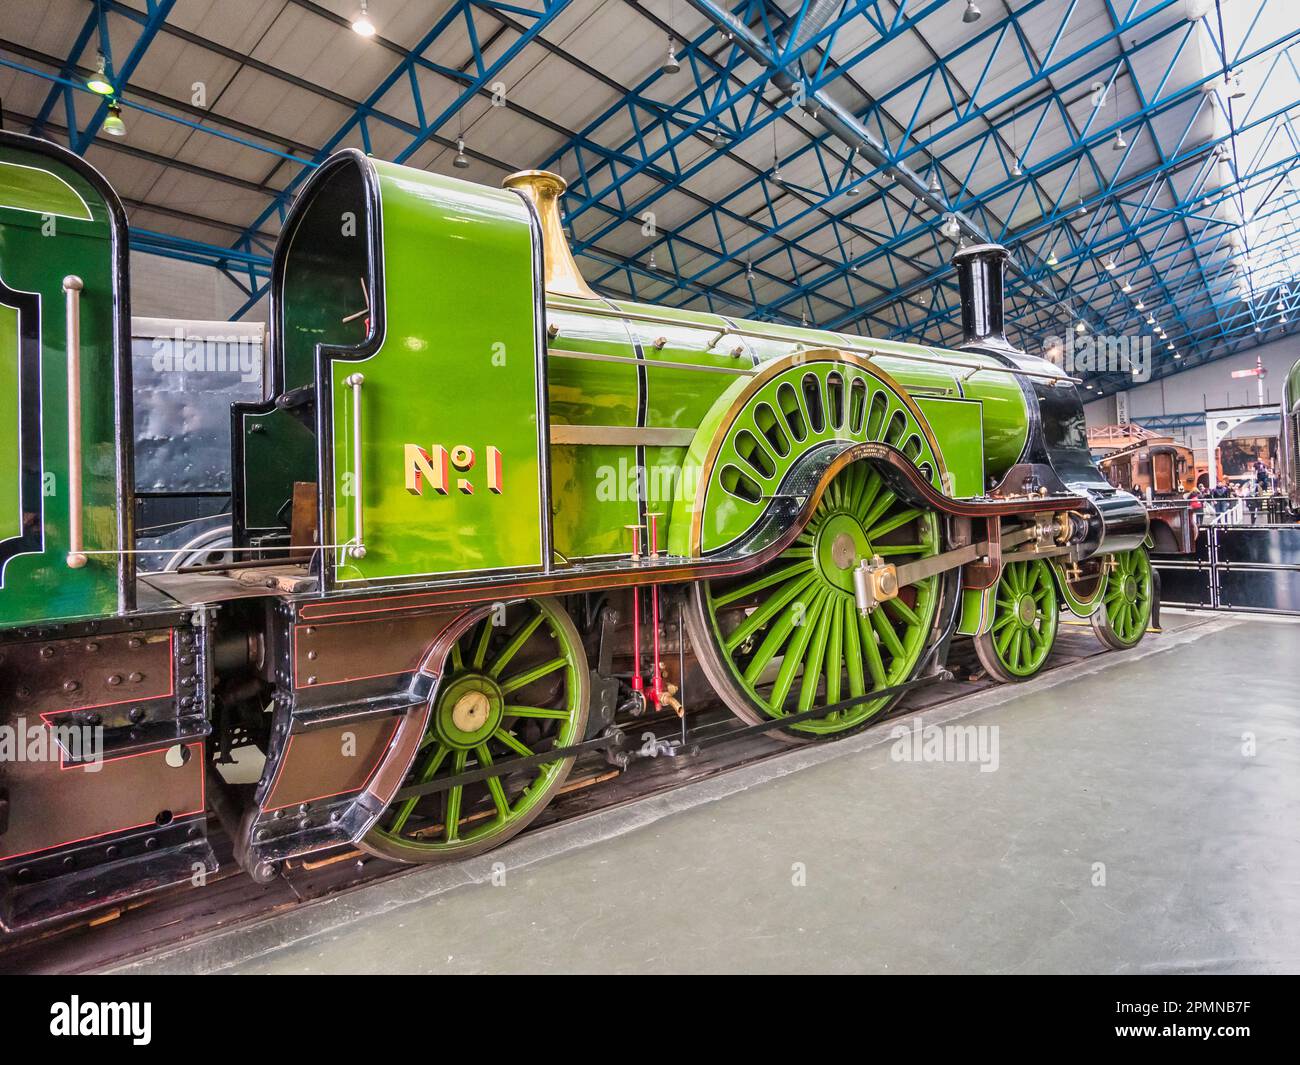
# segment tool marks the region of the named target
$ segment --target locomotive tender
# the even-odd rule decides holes
[[[1051,651],[1061,605],[1086,618],[1110,647],[1132,647],[1146,630],[1152,595],[1145,510],[1133,496],[1108,484],[1090,461],[1079,394],[1058,367],[1012,348],[1002,334],[1002,248],[972,247],[956,254],[967,343],[956,351],[607,299],[588,289],[563,239],[558,176],[525,171],[496,190],[342,151],[318,168],[289,213],[273,260],[269,399],[231,408],[234,563],[158,574],[140,571],[134,551],[126,219],[116,195],[85,161],[46,141],[0,133],[0,554],[0,742],[0,925],[24,928],[202,875],[217,865],[206,835],[209,810],[226,826],[243,870],[265,880],[286,860],[348,843],[401,862],[480,854],[525,828],[563,784],[579,745],[615,750],[627,716],[681,708],[688,660],[737,715],[795,743],[842,736],[875,722],[909,687],[942,674],[951,639],[970,636],[988,673],[1007,682],[1035,674]],[[230,783],[232,765],[263,759],[256,784]]]

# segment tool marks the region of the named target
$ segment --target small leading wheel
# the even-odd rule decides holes
[[[923,659],[941,600],[941,577],[933,576],[907,586],[863,619],[855,606],[853,571],[859,560],[877,555],[897,565],[940,552],[939,526],[934,513],[901,500],[869,463],[859,462],[843,468],[828,485],[803,532],[786,551],[756,572],[696,584],[687,617],[692,644],[709,681],[736,716],[754,724],[830,705],[911,680]],[[895,700],[887,696],[862,701],[822,717],[813,717],[771,734],[795,742],[842,736],[863,727]]]
[[[1146,547],[1137,548],[1111,556],[1112,565],[1107,575],[1102,604],[1091,617],[1091,623],[1096,636],[1109,648],[1119,650],[1134,647],[1142,638],[1150,622],[1152,606],[1152,572]]]
[[[1011,682],[1023,680],[1038,673],[1048,658],[1058,629],[1059,609],[1050,568],[1042,558],[1007,563],[999,579],[994,596],[994,620],[989,631],[975,637],[974,643],[978,658],[988,674],[1000,682]]]
[[[470,627],[452,647],[433,697],[428,727],[403,786],[430,782],[582,742],[588,715],[588,665],[579,634],[565,610],[554,599],[536,599],[510,605],[503,622],[499,612]],[[405,862],[428,862],[476,855],[500,845],[531,824],[565,781],[574,761],[568,758],[450,787],[390,804],[360,844],[377,856]]]

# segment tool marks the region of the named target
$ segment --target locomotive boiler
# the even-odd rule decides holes
[[[116,195],[85,161],[48,142],[0,133],[0,431],[0,725],[15,742],[0,752],[0,924],[25,928],[212,871],[209,812],[226,827],[243,870],[266,880],[287,860],[351,843],[398,862],[466,857],[499,845],[528,825],[557,793],[580,750],[616,744],[621,722],[644,711],[690,713],[680,698],[687,656],[736,715],[793,743],[841,737],[878,721],[911,686],[942,673],[953,639],[971,638],[985,671],[1002,682],[1033,676],[1048,658],[1063,607],[1087,619],[1111,648],[1133,647],[1146,631],[1153,592],[1141,503],[1105,481],[1090,459],[1077,389],[1057,366],[1012,348],[1003,334],[1003,248],[984,245],[957,252],[966,341],[958,351],[605,298],[587,287],[564,241],[560,177],[524,171],[497,190],[343,151],[316,170],[287,216],[272,264],[269,395],[231,408],[233,563],[156,573],[138,567],[134,537],[126,222]],[[256,782],[238,783],[233,765],[254,766]]]

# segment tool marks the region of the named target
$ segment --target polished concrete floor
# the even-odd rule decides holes
[[[1170,615],[1166,632],[1137,648],[940,708],[923,716],[924,726],[977,726],[963,760],[935,760],[936,732],[896,738],[886,730],[791,755],[655,800],[527,838],[467,869],[421,871],[332,903],[136,966],[137,970],[303,973],[338,972],[1075,972],[1300,971],[1300,627],[1292,623]]]

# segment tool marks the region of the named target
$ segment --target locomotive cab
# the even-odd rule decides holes
[[[132,556],[121,551],[131,543],[130,458],[126,436],[132,419],[126,336],[130,321],[125,284],[127,226],[120,201],[98,173],[78,157],[50,143],[0,131],[0,427],[0,625],[114,612],[134,605]]]
[[[549,560],[542,518],[546,481],[539,259],[535,218],[523,196],[391,165],[349,150],[332,157],[308,182],[289,217],[274,260],[271,301],[272,397],[264,404],[235,406],[232,416],[236,546],[266,548],[271,556],[312,548],[311,564],[325,588],[423,580],[445,574],[539,569]]]

